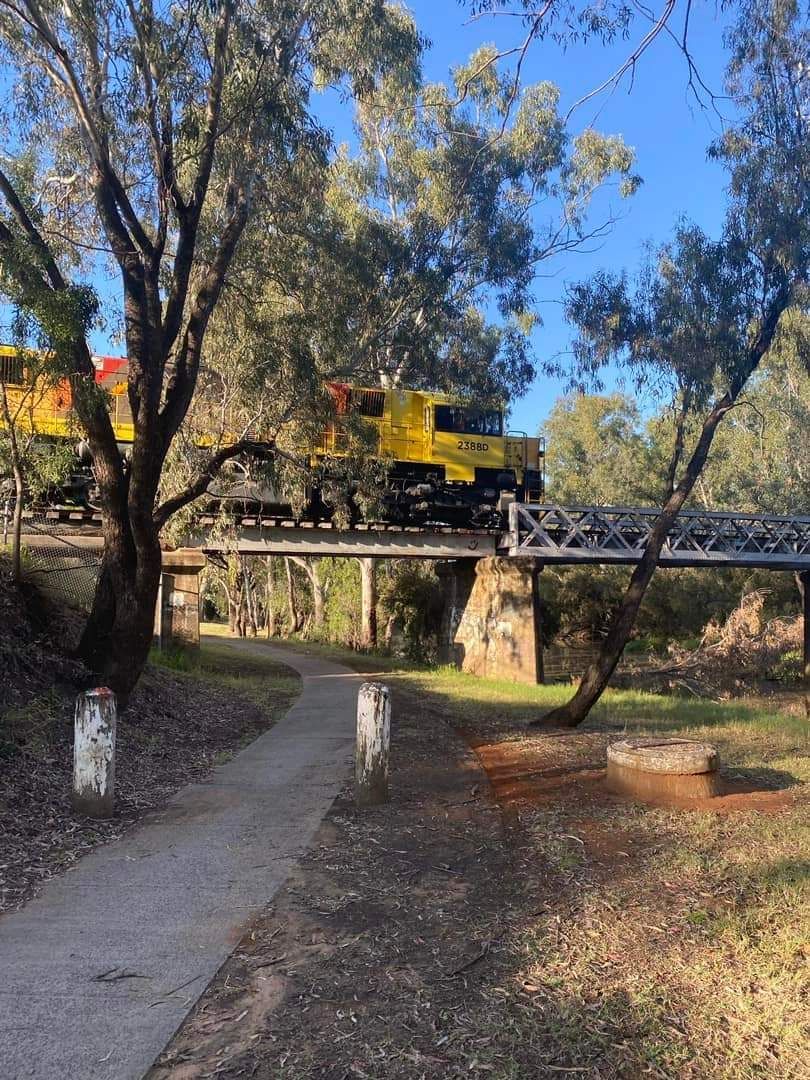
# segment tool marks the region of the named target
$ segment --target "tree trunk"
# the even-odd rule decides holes
[[[297,600],[291,562],[290,558],[284,557],[287,585],[287,591],[288,609],[291,634],[299,632],[302,625],[302,618],[297,604]]]
[[[121,530],[110,529],[107,536],[93,605],[78,648],[78,655],[103,683],[115,691],[121,706],[125,706],[146,662],[154,633],[155,608],[161,576],[161,549],[156,529],[149,543],[137,550],[129,537]]]
[[[376,575],[377,563],[376,559],[369,557],[362,557],[358,559],[361,576],[361,632],[360,641],[361,647],[371,649],[377,647],[378,640],[377,623],[377,590]]]
[[[8,434],[15,493],[15,500],[12,524],[12,579],[18,585],[22,579],[21,547],[24,482],[22,463],[15,422],[17,417],[12,418],[5,383],[0,384],[3,418]]]
[[[241,557],[244,606],[244,618],[245,636],[257,637],[257,624],[255,608],[253,585],[254,584],[252,570],[245,557]]]
[[[228,621],[229,631],[232,635],[236,633],[237,608],[237,604],[230,590],[226,585],[225,590],[228,608]]]
[[[307,577],[312,592],[312,628],[317,632],[322,631],[325,621],[325,600],[323,584],[318,576],[317,561],[310,557],[291,556],[292,561],[303,569]]]
[[[266,634],[268,639],[277,635],[277,615],[275,607],[274,595],[275,573],[275,563],[272,556],[266,556],[266,563],[267,578],[266,591]]]
[[[15,490],[15,501],[12,522],[12,576],[15,583],[19,584],[22,578],[21,542],[22,532],[22,519],[24,488],[23,476],[19,466],[15,463],[13,467]]]
[[[796,574],[796,580],[800,595],[803,629],[802,640],[803,638],[802,670],[806,715],[810,720],[810,571],[803,571]]]
[[[573,728],[583,721],[606,687],[620,659],[633,628],[639,608],[657,566],[664,543],[684,503],[689,496],[703,468],[718,424],[735,402],[730,394],[715,405],[704,422],[699,440],[679,483],[665,503],[654,525],[639,562],[634,569],[627,589],[612,622],[597,659],[587,669],[574,696],[564,705],[552,710],[532,723],[536,726]]]

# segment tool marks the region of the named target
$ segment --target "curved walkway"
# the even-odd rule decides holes
[[[18,912],[0,918],[0,1075],[6,1080],[137,1080],[147,1070],[238,941],[246,924],[270,902],[350,773],[356,694],[361,678],[342,665],[259,644],[233,642],[231,647],[249,649],[294,668],[304,677],[302,694],[284,718],[215,772],[207,782],[183,788],[166,807],[118,841],[93,851],[72,871],[49,882],[38,897]]]

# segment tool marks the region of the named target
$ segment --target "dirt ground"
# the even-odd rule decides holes
[[[300,683],[293,670],[262,660],[257,677],[246,658],[239,667],[229,655],[220,665],[215,654],[208,652],[205,672],[174,672],[150,665],[139,683],[128,709],[118,718],[116,756],[116,812],[110,821],[94,821],[74,813],[71,806],[73,715],[76,692],[87,683],[88,675],[64,650],[77,621],[70,613],[28,604],[4,577],[0,566],[0,895],[0,913],[19,907],[34,895],[45,880],[68,869],[94,846],[115,839],[150,811],[159,808],[184,784],[202,780],[216,763],[272,724],[297,695]],[[248,685],[258,678],[265,693],[254,698],[233,688]]]
[[[250,929],[153,1070],[148,1080],[255,1077],[333,1080],[479,1076],[510,1080],[571,1075],[597,1078],[761,1076],[800,1077],[800,1022],[793,1015],[777,1051],[770,1013],[743,1038],[752,1051],[737,1061],[736,1033],[720,1036],[721,1058],[708,1061],[703,1046],[712,1011],[703,999],[732,969],[722,956],[698,987],[689,983],[693,952],[705,938],[704,911],[725,916],[739,900],[726,879],[696,889],[693,869],[671,850],[684,839],[662,809],[630,806],[607,792],[601,780],[608,730],[555,734],[518,732],[496,716],[487,728],[467,729],[432,700],[394,679],[393,794],[387,806],[359,812],[345,796],[334,805],[312,848],[265,916]],[[804,798],[801,788],[747,793],[748,782],[729,779],[734,791],[697,819],[718,822],[732,809],[767,809],[778,819]]]

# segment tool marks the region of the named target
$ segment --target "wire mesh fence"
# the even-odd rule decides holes
[[[82,537],[81,529],[69,522],[56,520],[45,511],[25,510],[23,517],[22,543],[24,576],[44,593],[72,607],[87,611],[91,608],[101,561],[101,552],[98,546],[88,544],[86,537]],[[2,540],[4,548],[9,544],[12,532],[13,502],[7,499],[2,506]]]

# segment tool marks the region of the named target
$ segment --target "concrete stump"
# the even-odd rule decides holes
[[[358,806],[370,806],[386,802],[388,798],[388,786],[390,743],[390,697],[388,688],[380,683],[362,683],[358,695],[355,764],[355,801]]]
[[[674,738],[654,737],[635,737],[609,744],[607,751],[607,786],[614,792],[643,799],[697,799],[711,797],[720,794],[719,758],[716,748],[709,744]]]
[[[98,688],[79,695],[76,700],[74,739],[74,764],[72,805],[77,812],[96,818],[112,817],[114,805],[115,743],[116,734],[117,708],[115,694],[107,688]]]

